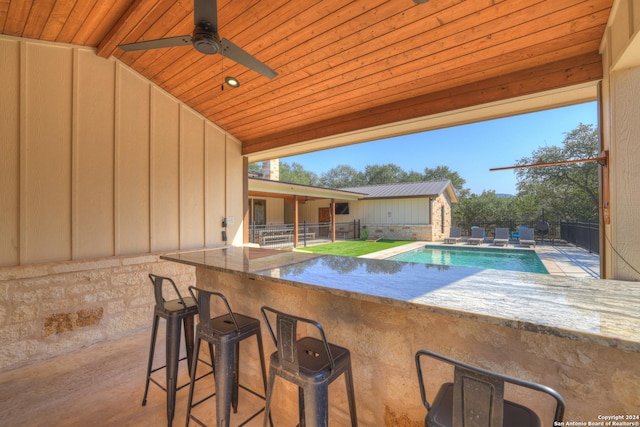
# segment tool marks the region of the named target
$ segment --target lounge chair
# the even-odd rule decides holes
[[[519,244],[525,246],[529,246],[533,245],[535,247],[536,241],[535,243],[534,230],[531,228],[527,228],[525,229],[521,229],[520,231]]]
[[[511,240],[518,241],[520,237],[520,231],[523,229],[529,228],[526,226],[521,226],[515,231],[511,232]]]
[[[447,244],[454,244],[458,243],[461,239],[461,228],[459,227],[451,227],[450,230],[449,237],[444,238],[444,243]]]
[[[509,239],[509,229],[507,228],[496,228],[495,231],[495,236],[493,242],[495,246],[503,246],[508,245]]]
[[[485,232],[484,228],[480,227],[472,227],[471,232],[471,237],[468,239],[468,243],[476,245],[481,243],[484,242]]]

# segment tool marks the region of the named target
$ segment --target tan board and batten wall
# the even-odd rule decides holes
[[[228,197],[242,187],[242,160],[239,142],[116,60],[97,57],[91,49],[12,38],[4,35],[0,40],[3,76],[0,85],[2,95],[0,137],[2,145],[0,198],[4,206],[0,229],[0,266],[9,266],[203,247],[221,243],[222,218],[228,215],[239,219],[228,224],[227,232],[231,243],[241,243],[242,197]]]

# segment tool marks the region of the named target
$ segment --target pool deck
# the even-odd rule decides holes
[[[506,249],[535,250],[548,272],[552,275],[575,277],[600,278],[600,265],[599,256],[596,254],[570,244],[557,242],[553,245],[547,242],[543,243],[539,243],[534,247],[524,247],[511,243],[506,246],[495,246],[491,243],[487,243],[470,246],[490,249]],[[463,242],[456,244],[445,244],[442,242],[437,242],[417,241],[409,244],[361,256],[363,258],[382,259],[428,245],[433,246],[440,245],[450,247],[471,247]]]

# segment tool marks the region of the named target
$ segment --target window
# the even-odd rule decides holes
[[[335,203],[335,211],[336,215],[348,215],[349,213],[349,204],[347,203]]]
[[[252,208],[252,212],[250,212],[251,217],[253,225],[266,225],[266,200],[260,199],[254,199],[250,207]]]

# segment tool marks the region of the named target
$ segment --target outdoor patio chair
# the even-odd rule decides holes
[[[444,243],[447,244],[454,244],[458,243],[461,239],[461,228],[459,227],[451,227],[450,230],[449,237],[444,238]]]
[[[525,229],[521,229],[520,231],[519,244],[525,246],[529,246],[533,245],[535,247],[536,242],[535,239],[534,234],[534,230],[531,228],[527,228]]]
[[[495,231],[495,236],[493,242],[495,246],[503,246],[508,245],[509,239],[509,229],[507,228],[496,228]]]
[[[536,225],[536,230],[537,230],[542,243],[544,242],[544,236],[549,234],[550,230],[549,229],[549,224],[548,222],[543,220],[544,221],[539,221]]]
[[[484,242],[485,232],[484,228],[480,227],[472,227],[471,230],[471,236],[468,240],[468,243],[476,245],[481,243]]]
[[[215,397],[216,427],[230,427],[231,408],[234,414],[238,412],[239,387],[257,397],[266,400],[267,378],[262,339],[261,324],[259,320],[233,311],[226,297],[221,293],[190,286],[189,291],[197,303],[199,312],[199,322],[196,329],[196,337],[190,369],[191,380],[190,384],[186,416],[186,427],[193,419],[199,426],[204,426],[204,422],[192,413],[192,409],[211,398]],[[258,351],[258,358],[260,362],[264,395],[239,383],[240,373],[240,343],[251,337],[255,337]],[[202,341],[207,342],[212,355],[213,377],[215,384],[215,392],[203,398],[198,397],[195,403],[193,399],[197,374],[198,356]],[[254,408],[253,415],[239,425],[244,425],[264,411],[265,407]],[[223,313],[214,315],[213,310]]]
[[[415,360],[422,401],[428,412],[425,418],[425,427],[446,427],[467,425],[497,427],[520,427],[548,425],[562,425],[565,403],[561,395],[550,387],[486,370],[425,350],[419,350],[415,356]],[[533,390],[542,397],[544,393],[555,399],[554,423],[548,420],[543,425],[538,415],[531,409],[521,404],[504,399],[505,382]],[[431,358],[454,366],[454,382],[443,383],[432,403],[427,400],[421,359]]]
[[[526,226],[521,226],[515,231],[511,232],[511,239],[515,241],[517,241],[520,237],[520,231],[523,229],[529,228]]]
[[[166,392],[168,426],[171,426],[175,414],[176,392],[189,384],[177,385],[179,362],[186,359],[190,371],[193,361],[192,355],[197,357],[198,351],[194,352],[194,319],[198,312],[198,307],[195,299],[191,297],[183,297],[180,293],[176,284],[173,279],[153,274],[148,274],[154,288],[155,305],[153,318],[150,347],[147,367],[145,387],[142,406],[146,406],[150,381]],[[165,362],[163,366],[154,368],[155,351],[159,322],[161,318],[165,320],[166,326]],[[184,327],[184,340],[187,354],[185,358],[180,358],[181,331]],[[155,372],[165,369],[166,378],[164,385],[152,376]],[[176,295],[176,299],[164,299],[169,294]],[[213,363],[213,352],[211,356]]]
[[[328,342],[323,328],[317,321],[289,314],[265,306],[260,309],[277,350],[271,355],[264,427],[267,427],[267,418],[270,414],[276,376],[298,386],[299,426],[328,426],[329,385],[341,375],[345,375],[346,392],[352,427],[357,427],[357,420],[353,376],[350,353],[348,349]],[[297,329],[298,323],[302,323],[320,337],[306,336],[298,338]]]

